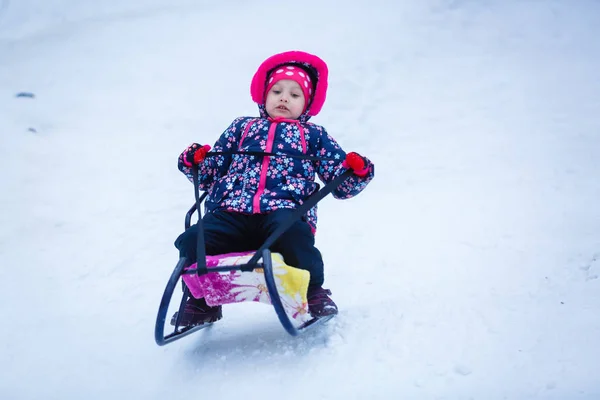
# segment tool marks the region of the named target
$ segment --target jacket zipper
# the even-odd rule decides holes
[[[269,164],[270,160],[270,156],[264,156],[261,168],[261,172],[259,184],[258,188],[253,200],[253,214],[260,213],[260,198],[265,190]],[[272,122],[269,128],[265,152],[269,153],[272,151],[277,124],[276,122]]]

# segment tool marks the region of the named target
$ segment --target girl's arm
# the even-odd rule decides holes
[[[316,155],[326,158],[333,158],[336,160],[326,161],[318,161],[316,164],[316,170],[319,177],[323,182],[328,183],[347,170],[342,164],[346,157],[346,153],[341,148],[337,142],[328,134],[324,128],[316,126],[320,131],[319,148]],[[333,191],[332,194],[335,198],[344,199],[352,197],[361,192],[374,177],[374,166],[372,162],[365,157],[368,172],[363,176],[352,175]]]
[[[226,173],[231,162],[232,156],[215,156],[207,157],[203,162],[198,165],[199,173],[199,189],[202,191],[207,191],[211,189],[216,180]],[[227,152],[237,149],[241,134],[246,125],[252,119],[248,117],[241,117],[234,120],[231,124],[221,135],[213,147],[212,152]],[[186,159],[187,152],[190,148],[189,147],[181,153],[178,160],[178,169],[191,181],[193,181],[192,166]]]

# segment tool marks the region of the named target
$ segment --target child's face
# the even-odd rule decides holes
[[[299,84],[292,80],[284,79],[279,81],[271,88],[267,94],[265,105],[267,113],[273,118],[281,117],[289,119],[298,119],[304,110],[305,100],[303,92]]]

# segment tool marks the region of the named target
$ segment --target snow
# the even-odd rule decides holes
[[[1,0],[0,5],[0,212],[0,398],[5,399],[275,399],[600,399],[600,206],[600,75],[600,3],[595,1],[437,0],[318,2],[155,0],[86,1],[68,0]],[[321,205],[317,242],[326,260],[326,282],[342,312],[326,326],[297,339],[286,334],[272,309],[259,303],[225,307],[225,318],[214,326],[162,348],[155,345],[152,334],[160,297],[178,256],[172,242],[182,229],[184,213],[193,202],[193,189],[176,168],[177,154],[191,142],[212,143],[236,116],[258,114],[249,96],[249,81],[260,62],[273,53],[297,48],[321,56],[330,66],[330,89],[325,107],[314,122],[321,124],[347,149],[363,153],[376,162],[376,178],[360,196],[344,202],[328,198]],[[35,98],[14,97],[18,92],[34,92]]]

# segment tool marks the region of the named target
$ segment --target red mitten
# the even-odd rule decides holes
[[[193,164],[198,165],[202,163],[206,157],[206,155],[212,147],[208,145],[200,145],[194,142],[186,151],[185,158],[186,164],[192,165]]]
[[[369,168],[368,161],[362,156],[355,152],[347,153],[346,157],[342,164],[345,168],[352,169],[357,176],[362,177],[366,176],[369,172]]]

